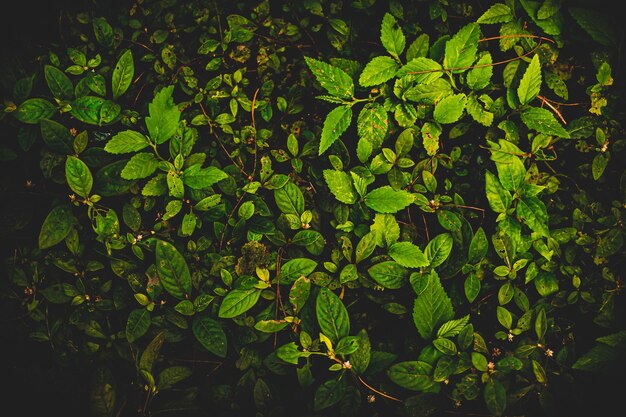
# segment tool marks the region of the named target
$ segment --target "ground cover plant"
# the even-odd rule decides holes
[[[624,170],[623,30],[609,11],[591,2],[511,0],[480,2],[445,0],[402,1],[358,0],[253,1],[139,0],[99,9],[91,3],[63,10],[58,21],[59,38],[3,61],[0,158],[3,162],[1,217],[3,272],[0,284],[4,343],[13,347],[9,374],[32,389],[68,389],[59,407],[95,416],[213,415],[218,416],[294,416],[573,415],[614,406],[626,350],[622,282],[626,174]]]

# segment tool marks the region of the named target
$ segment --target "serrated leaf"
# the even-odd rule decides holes
[[[409,192],[402,190],[395,190],[390,186],[384,186],[373,190],[364,197],[365,205],[379,213],[395,213],[410,205],[414,200],[414,196]]]
[[[165,195],[168,190],[168,186],[166,176],[165,174],[158,174],[149,180],[145,185],[142,190],[142,195],[147,196],[158,196]]]
[[[399,69],[396,74],[397,77],[403,77],[408,75],[419,84],[429,84],[438,79],[443,75],[444,71],[442,66],[438,62],[426,57],[418,57],[413,59]]]
[[[512,11],[506,4],[496,3],[491,6],[478,18],[477,23],[482,24],[487,24],[506,23],[510,21],[514,18]]]
[[[433,116],[434,120],[443,124],[450,124],[459,120],[463,114],[467,102],[467,98],[465,94],[461,93],[446,97],[436,104],[434,109]]]
[[[161,89],[154,97],[148,106],[149,112],[149,116],[145,118],[145,123],[152,141],[158,144],[162,144],[171,138],[176,132],[180,118],[180,112],[174,102],[172,96],[175,87],[171,85]]]
[[[211,186],[228,177],[226,173],[220,169],[212,166],[205,168],[201,168],[200,164],[195,164],[183,171],[182,180],[185,185],[190,188],[199,190],[206,189]]]
[[[305,57],[305,62],[322,87],[331,95],[336,97],[348,99],[354,96],[354,84],[352,78],[345,72],[339,68],[313,58]]]
[[[54,97],[60,100],[71,100],[74,95],[74,88],[70,79],[62,71],[55,67],[50,65],[44,65],[44,75],[50,91]]]
[[[568,11],[581,28],[594,40],[602,45],[611,47],[617,45],[617,37],[614,28],[608,20],[606,16],[595,10],[577,7],[569,7]]]
[[[396,61],[390,57],[386,56],[380,56],[372,59],[364,68],[359,78],[359,84],[363,87],[368,87],[378,85],[383,83],[394,77],[398,68],[398,65]]]
[[[443,67],[455,73],[460,73],[466,71],[474,62],[478,47],[478,42],[480,35],[480,26],[476,23],[469,23],[458,31],[451,39],[446,42],[445,49],[445,53]]]
[[[490,112],[485,110],[483,107],[478,101],[475,96],[471,95],[467,97],[466,109],[468,114],[477,122],[484,126],[489,127],[493,124],[494,114]]]
[[[166,291],[176,298],[183,299],[191,293],[192,287],[191,276],[186,262],[184,258],[176,248],[170,243],[158,239],[156,246],[156,266],[160,281]]]
[[[380,36],[381,41],[384,47],[390,55],[397,59],[401,55],[405,48],[406,40],[401,27],[397,23],[395,17],[389,13],[385,13],[382,20]]]
[[[392,246],[399,238],[400,234],[400,229],[395,217],[390,214],[375,214],[374,222],[371,226],[370,229],[374,236],[377,247]]]
[[[421,337],[426,340],[430,339],[435,329],[454,317],[454,312],[451,301],[442,286],[437,274],[433,269],[430,273],[419,278],[423,285],[424,289],[417,297],[414,304],[413,313],[413,319],[416,327]]]
[[[505,190],[519,192],[523,185],[526,172],[525,166],[520,158],[514,155],[511,155],[502,162],[496,162],[496,166],[498,174],[498,178],[500,183]]]
[[[223,299],[219,309],[218,316],[221,318],[233,318],[247,311],[255,306],[260,296],[261,290],[256,288],[252,288],[250,289],[236,289],[229,292]]]
[[[539,94],[542,82],[541,69],[539,55],[535,53],[521,80],[517,90],[517,94],[521,105],[525,105],[529,103]]]
[[[352,119],[352,109],[347,106],[339,106],[330,111],[324,122],[319,147],[319,155],[321,155],[346,131],[350,124]]]
[[[323,171],[323,175],[330,190],[337,200],[346,204],[354,204],[358,197],[352,183],[352,179],[346,172],[328,169]]]
[[[38,241],[39,249],[47,249],[63,241],[70,232],[74,223],[75,219],[69,206],[64,205],[58,205],[53,208],[46,217],[40,230]]]
[[[159,163],[153,153],[149,153],[137,153],[127,162],[121,173],[121,177],[128,180],[147,178],[155,172]]]
[[[414,268],[429,266],[429,261],[419,247],[410,242],[399,242],[389,246],[389,255],[399,264],[405,267]]]
[[[411,61],[415,58],[424,57],[428,54],[430,37],[425,33],[421,33],[411,44],[407,50],[406,57],[407,61]]]
[[[221,358],[225,358],[227,353],[227,339],[223,329],[218,321],[206,316],[198,316],[193,319],[192,330],[195,337],[206,350]]]
[[[491,81],[493,73],[492,59],[491,54],[487,52],[482,55],[476,63],[474,67],[468,71],[466,78],[466,83],[469,88],[475,91],[480,90],[488,86]]]
[[[112,73],[112,91],[114,99],[116,99],[125,93],[131,84],[134,76],[134,64],[132,52],[129,48],[120,56]]]
[[[385,288],[394,289],[400,289],[408,283],[408,270],[404,267],[393,261],[384,261],[373,265],[367,270],[372,279]]]
[[[517,214],[530,229],[542,236],[547,237],[549,236],[548,221],[548,215],[546,207],[542,201],[535,197],[525,197],[518,201],[516,212]]]
[[[326,336],[336,345],[338,341],[344,337],[349,335],[350,329],[350,319],[347,311],[340,298],[327,288],[325,287],[320,289],[316,301],[316,316],[322,333]]]
[[[422,361],[405,361],[393,365],[389,369],[387,373],[391,380],[398,385],[404,388],[415,391],[429,391],[435,384],[431,376],[433,369],[431,365]]]
[[[434,268],[442,264],[449,256],[452,249],[453,244],[453,240],[452,236],[448,233],[442,233],[433,238],[427,245],[424,252],[426,256],[430,261],[430,266]]]
[[[437,337],[450,338],[458,335],[464,327],[468,324],[469,320],[469,315],[466,315],[461,318],[448,321],[442,324],[437,333]]]
[[[79,159],[71,155],[67,157],[65,165],[65,174],[67,182],[72,191],[83,198],[87,198],[91,192],[93,184],[93,177],[87,165]]]
[[[549,110],[542,108],[534,107],[530,107],[522,112],[521,117],[524,124],[529,128],[544,134],[557,136],[563,138],[570,138],[569,134],[557,120]]]
[[[104,150],[112,154],[121,154],[139,151],[149,146],[149,139],[140,133],[132,130],[126,130],[114,135],[105,146]]]
[[[404,92],[403,97],[408,100],[420,103],[431,104],[436,104],[444,98],[451,95],[453,93],[451,84],[444,79],[440,78],[428,84],[419,84],[410,88]]]
[[[379,148],[383,142],[387,132],[389,124],[387,111],[379,103],[368,103],[363,107],[358,116],[357,121],[357,131],[358,135],[361,139],[358,144],[357,153],[360,161],[365,162],[371,154],[373,148]],[[362,141],[366,141],[369,145],[366,151],[363,147]]]
[[[125,331],[126,337],[128,342],[132,343],[141,337],[146,334],[151,324],[150,313],[146,308],[142,308],[131,311],[127,320]]]

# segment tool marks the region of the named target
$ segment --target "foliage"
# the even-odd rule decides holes
[[[6,132],[0,152],[8,170],[24,165],[20,179],[3,182],[3,237],[10,242],[2,299],[22,314],[31,340],[48,343],[60,365],[91,369],[89,402],[93,416],[142,415],[212,409],[218,415],[378,415],[424,416],[448,410],[504,415],[522,410],[550,410],[553,388],[596,368],[607,371],[623,355],[624,331],[619,319],[625,204],[623,101],[615,80],[617,35],[605,15],[584,5],[553,1],[509,0],[485,4],[451,1],[386,2],[360,1],[213,2],[171,0],[136,2],[107,17],[88,12],[66,13],[65,45],[51,45],[23,69],[5,70],[2,124]]]

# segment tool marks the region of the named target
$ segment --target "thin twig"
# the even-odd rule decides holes
[[[363,380],[361,376],[357,376],[359,381],[366,387],[370,390],[385,398],[395,401],[399,402],[403,401],[399,399],[380,391],[372,387]]]

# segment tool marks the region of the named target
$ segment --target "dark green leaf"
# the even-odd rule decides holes
[[[82,197],[87,198],[91,191],[93,184],[93,177],[87,165],[79,159],[71,155],[67,157],[65,167],[65,174],[67,182],[71,189],[77,194]]]
[[[116,99],[125,93],[131,84],[134,76],[134,64],[132,52],[130,49],[126,49],[122,54],[117,62],[112,74],[112,91],[114,99]]]
[[[194,320],[192,326],[193,333],[202,346],[208,351],[219,357],[224,358],[226,357],[227,349],[227,339],[223,329],[217,321],[209,317],[203,316],[197,316]]]
[[[47,249],[63,241],[72,228],[75,218],[72,214],[70,207],[65,205],[60,205],[53,208],[47,216],[41,228],[38,240],[40,249]]]
[[[156,264],[157,270],[161,283],[167,292],[178,299],[182,299],[189,295],[192,289],[191,276],[186,262],[184,258],[176,248],[171,244],[162,240],[158,240],[156,244]]]
[[[146,334],[151,324],[150,313],[146,308],[142,308],[131,311],[128,318],[125,331],[126,337],[129,343],[133,342],[141,337]]]
[[[413,311],[413,319],[420,336],[424,339],[429,339],[433,334],[434,330],[447,321],[452,319],[454,315],[454,311],[451,302],[442,286],[438,276],[435,271],[431,271],[431,273],[420,277],[419,280],[424,281],[424,288],[415,301]]]
[[[327,288],[320,288],[316,301],[316,313],[321,332],[325,335],[335,344],[342,338],[350,334],[350,321],[348,313],[340,298]]]
[[[220,306],[218,314],[220,318],[232,318],[244,313],[255,306],[260,296],[261,290],[254,288],[249,289],[236,289],[229,292],[223,300]]]

